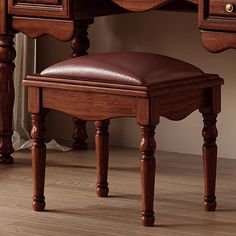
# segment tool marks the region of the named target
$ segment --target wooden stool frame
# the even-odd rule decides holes
[[[23,82],[24,86],[28,86],[28,109],[32,117],[32,130],[31,134],[33,141],[32,151],[33,179],[33,209],[37,211],[42,211],[45,207],[44,186],[45,178],[46,148],[44,142],[45,131],[44,126],[44,117],[48,109],[53,109],[61,111],[84,120],[95,120],[96,131],[97,193],[98,197],[106,197],[109,191],[107,179],[108,165],[109,135],[108,131],[109,119],[120,117],[135,117],[137,122],[141,129],[142,136],[140,145],[141,155],[141,175],[142,197],[142,216],[141,221],[144,226],[152,226],[155,220],[153,208],[154,196],[155,170],[155,155],[156,143],[154,138],[155,130],[161,116],[177,121],[183,119],[195,110],[199,110],[203,116],[204,127],[202,132],[204,140],[203,149],[203,155],[205,186],[204,208],[208,211],[214,211],[216,207],[215,189],[216,177],[217,153],[216,136],[217,138],[216,119],[217,115],[220,111],[220,95],[222,80],[216,75],[210,75],[206,74],[200,77],[196,77],[182,80],[170,81],[149,87],[145,86],[140,86],[117,84],[108,84],[104,83],[75,80],[51,78],[40,76],[29,76]]]

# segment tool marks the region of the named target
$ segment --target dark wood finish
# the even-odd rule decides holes
[[[32,102],[28,101],[28,111],[32,114],[36,114],[40,113],[41,101],[41,89],[36,87],[29,87],[28,90],[28,96],[34,98],[32,99],[36,102],[34,103],[30,103]]]
[[[216,205],[215,189],[216,183],[217,158],[217,149],[216,140],[218,133],[216,126],[216,121],[217,115],[221,109],[221,104],[220,99],[221,95],[221,91],[218,87],[214,87],[206,92],[207,100],[210,105],[210,109],[200,109],[201,114],[202,112],[204,125],[202,133],[204,140],[203,148],[202,149],[203,155],[204,177],[205,194],[204,201],[204,207],[206,211],[215,211]]]
[[[43,107],[51,109],[55,109],[85,120],[102,120],[110,118],[131,116],[136,116],[136,97],[127,97],[119,95],[96,93],[70,91],[68,90],[49,89],[45,88],[43,91]],[[53,92],[55,96],[53,99],[52,94]],[[75,111],[74,107],[78,108]],[[78,101],[80,102],[78,107]],[[96,110],[96,113],[93,112]]]
[[[90,81],[75,80],[55,78],[49,78],[41,76],[30,76],[22,83],[30,88],[29,97],[29,106],[36,110],[35,104],[39,104],[38,110],[46,108],[58,110],[79,118],[86,120],[96,120],[96,143],[97,165],[97,196],[107,196],[108,192],[107,174],[108,166],[108,119],[119,117],[135,117],[138,123],[141,127],[142,138],[140,148],[142,153],[141,162],[142,204],[143,208],[142,217],[142,225],[151,227],[154,223],[153,203],[154,195],[155,169],[155,159],[154,154],[156,146],[154,136],[154,130],[159,121],[160,116],[166,117],[172,120],[180,120],[184,118],[194,111],[198,109],[204,114],[205,120],[205,125],[203,133],[204,139],[204,145],[203,152],[205,175],[205,208],[212,211],[214,207],[215,172],[216,168],[215,127],[215,116],[220,110],[220,85],[224,82],[215,75],[206,75],[173,81],[165,81],[159,84],[148,86],[137,86],[125,84],[113,84]],[[42,91],[41,103],[37,101],[40,97],[38,88]],[[36,90],[32,90],[35,86]]]
[[[73,41],[72,39],[71,47],[73,51],[72,53],[72,57],[76,57],[86,55],[88,54],[87,50],[88,50],[90,46],[90,42],[88,36],[88,26],[94,22],[93,18],[89,18],[91,19],[80,20],[76,22],[76,30],[75,35]],[[74,139],[73,148],[75,150],[85,150],[87,149],[87,145],[86,140],[88,137],[86,130],[86,122],[87,121],[75,118],[73,119],[74,123],[74,130],[72,138]]]
[[[12,128],[12,114],[14,99],[14,95],[13,74],[15,65],[14,65],[13,61],[16,55],[13,45],[14,34],[0,34],[0,77],[1,81],[0,86],[0,141],[0,163],[7,164],[12,164],[14,159],[10,156],[13,152],[13,149],[11,139],[12,133],[13,135]]]
[[[219,32],[209,31],[205,31],[201,33],[201,38],[203,46],[210,52],[217,53],[218,53],[230,48],[235,49],[236,47],[236,34],[234,34],[227,32]]]
[[[45,4],[60,5],[61,4],[61,0],[14,0],[14,4],[21,3],[30,3],[41,4]]]
[[[209,0],[209,15],[212,16],[221,16],[225,17],[232,18],[236,16],[236,12],[235,11],[229,12],[226,11],[226,4],[228,4],[229,3],[234,5],[235,7],[236,1],[234,0],[229,0],[231,1],[223,0]]]
[[[44,124],[44,114],[42,113],[40,114],[33,114],[31,115],[32,121],[32,126],[31,135],[33,142],[32,149],[32,163],[33,185],[33,199],[32,206],[35,211],[43,211],[45,207],[44,194],[45,175],[46,157],[46,146],[44,142],[45,131]]]
[[[96,157],[97,175],[97,179],[96,192],[98,197],[107,197],[109,191],[107,179],[108,174],[108,170],[109,150],[109,134],[108,130],[109,124],[109,120],[103,120],[101,121],[97,121],[95,122],[96,130],[95,140],[96,146]]]
[[[71,5],[72,1],[70,0],[62,0],[58,1],[52,0],[22,0],[24,1],[18,0],[8,0],[8,13],[14,15],[43,17],[58,18],[67,19],[71,18]]]
[[[89,53],[87,52],[90,46],[90,42],[88,36],[88,29],[91,24],[93,24],[94,20],[93,18],[89,18],[89,19],[80,20],[76,21],[75,32],[75,34],[71,44],[71,47],[73,51],[71,56],[74,57],[76,57],[86,55]]]
[[[74,22],[72,21],[45,19],[38,19],[22,17],[13,17],[12,20],[12,29],[17,32],[21,32],[27,35],[28,37],[33,38],[37,38],[46,35],[50,35],[61,41],[68,41],[72,39],[74,35]],[[57,27],[54,26],[57,25]]]
[[[0,4],[0,82],[1,80],[0,87],[0,164],[9,164],[13,163],[13,159],[11,156],[13,150],[11,138],[12,134],[12,117],[14,98],[13,73],[14,69],[14,65],[13,61],[15,58],[15,51],[13,45],[14,34],[10,32],[8,25],[7,6],[6,1],[1,1]]]
[[[86,129],[86,120],[84,120],[77,118],[74,117],[73,119],[74,125],[74,129],[72,138],[74,139],[73,146],[73,150],[87,150],[88,147],[87,146],[86,140],[88,139],[88,135]]]
[[[142,216],[141,221],[142,225],[147,226],[153,226],[155,220],[153,208],[154,199],[155,179],[155,174],[156,162],[154,154],[155,152],[156,146],[155,137],[154,139],[155,133],[155,126],[150,125],[148,126],[141,126],[141,132],[142,138],[140,146],[141,154],[142,152],[141,161],[141,176],[142,198]]]
[[[205,48],[209,51],[214,53],[223,51],[229,48],[236,48],[236,0],[229,1],[221,0],[199,0],[199,27],[201,31],[201,39]],[[233,8],[232,12],[228,12],[226,9],[226,4],[232,4]]]
[[[215,114],[203,114],[204,121],[204,127],[202,132],[203,138],[204,136],[203,153],[203,163],[204,167],[205,185],[205,189],[204,206],[207,211],[215,211],[216,205],[215,189],[216,179],[217,156],[217,150],[216,139],[218,132],[217,134],[216,123],[216,119],[217,115]]]
[[[162,5],[163,4],[165,4],[171,0],[153,0],[139,1],[121,0],[112,0],[113,2],[126,9],[133,11],[141,11],[153,9]]]

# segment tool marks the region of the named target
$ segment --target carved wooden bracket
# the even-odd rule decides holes
[[[39,19],[41,18],[35,19],[36,18],[18,17],[13,17],[12,20],[12,27],[14,31],[21,32],[31,38],[36,38],[40,37],[44,35],[50,35],[61,41],[68,41],[72,39],[74,35],[75,28],[74,23],[74,21],[65,20]]]
[[[236,49],[236,35],[235,33],[231,33],[217,32],[205,31],[207,32],[201,32],[201,38],[203,46],[210,52],[217,53],[221,52],[227,49],[233,48]]]
[[[153,0],[139,1],[141,2],[137,4],[137,1],[131,1],[125,0],[127,1],[121,0],[111,0],[115,3],[125,9],[132,11],[142,11],[149,10],[155,8],[156,8],[171,1],[172,0]]]

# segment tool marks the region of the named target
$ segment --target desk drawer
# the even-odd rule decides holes
[[[41,4],[45,4],[60,5],[61,3],[61,1],[59,0],[16,0],[18,1],[14,1],[20,4],[21,3],[28,3]]]
[[[198,0],[199,6],[199,28],[202,30],[225,31],[223,32],[236,32],[236,0]],[[226,8],[227,4],[229,4],[228,7],[227,6]]]
[[[61,18],[66,19],[70,18],[70,1],[72,0],[8,0],[9,7],[8,9],[8,13],[13,15],[26,16],[40,17]]]
[[[236,17],[236,0],[227,0],[229,1],[221,0],[210,0],[209,3],[209,15],[213,16],[230,17]]]

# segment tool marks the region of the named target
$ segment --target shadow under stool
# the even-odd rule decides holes
[[[155,220],[153,208],[155,175],[155,160],[154,153],[156,148],[155,137],[155,128],[161,116],[175,121],[182,120],[195,110],[202,112],[204,125],[202,134],[204,139],[203,150],[203,155],[205,186],[204,208],[208,211],[214,211],[216,207],[215,192],[217,153],[216,139],[217,135],[216,122],[217,115],[220,111],[221,98],[220,94],[223,81],[218,75],[207,74],[191,64],[172,58],[156,54],[131,52],[110,53],[91,55],[66,60],[49,67],[37,75],[28,76],[22,83],[28,87],[28,110],[31,114],[32,120],[32,129],[31,134],[33,141],[32,151],[33,181],[33,210],[40,211],[45,209],[44,193],[46,150],[44,142],[45,131],[44,126],[44,118],[47,110],[52,109],[64,112],[80,119],[95,121],[96,129],[96,135],[97,193],[98,197],[106,197],[109,191],[107,179],[108,165],[109,135],[108,131],[109,119],[120,117],[135,117],[137,122],[141,129],[141,141],[140,145],[141,155],[142,216],[141,221],[144,226],[152,226]]]

